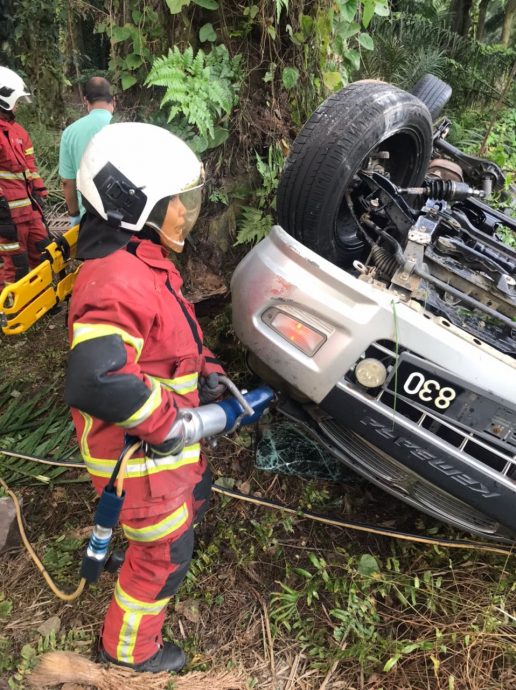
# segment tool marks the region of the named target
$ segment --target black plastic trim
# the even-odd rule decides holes
[[[446,452],[446,443],[439,439],[439,443],[433,444],[429,439],[416,431],[396,423],[391,409],[384,413],[375,406],[370,406],[341,388],[335,387],[320,404],[321,408],[330,414],[337,421],[344,424],[365,439],[390,455],[403,465],[415,472],[428,481],[483,513],[495,519],[512,530],[516,530],[516,484],[513,490],[503,483],[457,456],[456,449],[450,446],[450,453]]]

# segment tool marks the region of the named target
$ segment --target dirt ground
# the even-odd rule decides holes
[[[196,549],[190,573],[170,607],[164,636],[181,644],[189,655],[188,671],[215,671],[237,669],[245,678],[245,687],[267,690],[425,690],[508,690],[516,687],[516,582],[513,559],[475,552],[433,547],[323,525],[295,516],[216,495],[206,519],[198,528]],[[0,557],[0,688],[24,688],[37,655],[54,649],[78,652],[90,658],[95,656],[97,636],[115,579],[107,572],[74,603],[59,602],[48,589],[24,550],[15,550]],[[217,482],[304,509],[406,531],[449,537],[464,537],[352,476],[343,483],[284,476],[255,469],[253,434],[241,432],[221,441],[216,448],[206,448]],[[96,496],[82,473],[74,470],[65,475],[72,483],[13,487],[22,498],[29,537],[60,586],[75,586],[80,559],[91,528]],[[25,397],[50,385],[56,398],[62,395],[67,347],[64,310],[46,318],[25,335],[1,339],[4,378]],[[224,350],[231,374],[244,384],[243,354],[232,341],[226,302],[220,301],[203,320],[211,345]],[[0,477],[4,464],[13,461],[0,455]]]

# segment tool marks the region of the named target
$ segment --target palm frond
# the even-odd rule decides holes
[[[386,80],[408,90],[425,73],[432,73],[450,83],[453,89],[455,102],[467,106],[488,104],[497,100],[515,59],[514,51],[482,43],[468,37],[463,37],[452,31],[442,12],[433,12],[432,16],[416,13],[420,4],[415,0],[413,4],[415,12],[404,11],[397,13],[395,17],[376,17],[372,29],[376,50],[364,53],[361,76]],[[441,7],[434,2],[435,9]]]
[[[15,390],[13,384],[6,384],[0,388],[0,405],[2,412],[0,419],[0,476],[9,484],[26,484],[32,481],[50,483],[67,471],[66,467],[42,465],[27,459],[9,457],[1,453],[2,449],[18,452],[24,454],[65,461],[72,456],[79,457],[79,453],[75,438],[74,429],[68,409],[51,387],[39,391],[34,394],[28,393],[22,396]]]

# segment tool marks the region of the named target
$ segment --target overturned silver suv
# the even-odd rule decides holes
[[[358,82],[329,97],[309,119],[294,143],[280,181],[277,203],[279,225],[240,262],[232,281],[233,319],[236,334],[250,351],[250,364],[258,375],[283,393],[282,411],[303,424],[336,456],[358,473],[400,499],[448,523],[482,536],[513,541],[516,535],[516,251],[500,240],[516,231],[515,220],[487,204],[491,192],[504,186],[503,172],[491,162],[466,155],[445,141],[450,122],[443,120],[432,128],[432,119],[449,95],[449,86],[429,76],[416,96],[381,82]]]

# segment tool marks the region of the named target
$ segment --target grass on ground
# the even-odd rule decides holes
[[[471,551],[456,551],[354,533],[215,495],[211,509],[198,530],[196,552],[186,582],[170,606],[164,635],[185,647],[190,659],[188,670],[241,668],[250,687],[266,690],[356,689],[375,690],[512,690],[516,685],[516,578],[513,560]],[[0,688],[22,689],[38,655],[49,650],[72,650],[88,656],[94,654],[98,631],[113,590],[114,578],[107,573],[75,603],[63,603],[52,596],[24,550],[1,556],[0,581]],[[216,478],[251,492],[296,506],[409,531],[462,537],[365,483],[337,484],[259,472],[254,466],[249,434],[241,433],[222,441],[216,449],[207,449]],[[12,425],[0,437],[0,446],[22,444],[30,436],[36,449],[69,457],[77,453],[62,400],[66,338],[62,313],[46,319],[23,337],[1,340],[6,373],[3,409],[33,404],[34,424],[22,418],[17,431]],[[75,470],[42,481],[31,475],[31,465],[0,456],[0,476],[7,476],[23,500],[29,536],[57,584],[74,586],[93,519],[95,495],[83,472]],[[45,474],[44,466],[32,467],[32,474]],[[60,443],[48,442],[60,433]]]

